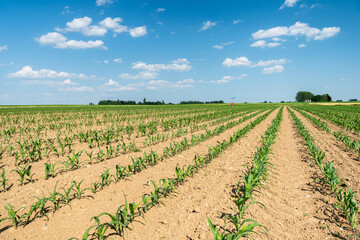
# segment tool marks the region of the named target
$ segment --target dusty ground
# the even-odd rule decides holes
[[[328,128],[332,131],[341,131],[346,134],[353,140],[359,140],[360,142],[360,135],[353,131],[347,130],[342,127],[335,124],[328,120],[315,115],[309,112],[305,111],[307,114],[318,119],[319,119],[327,124]]]
[[[253,200],[260,201],[265,205],[266,209],[258,205],[254,205],[248,209],[254,219],[268,228],[267,235],[261,233],[261,237],[268,239],[338,239],[345,236],[350,233],[340,229],[334,222],[334,209],[330,204],[336,203],[334,197],[329,196],[329,192],[323,191],[319,191],[319,185],[313,181],[318,175],[318,167],[307,157],[306,148],[288,111],[284,110],[283,118],[270,161],[274,166],[268,186],[260,191]]]
[[[215,146],[217,142],[226,139],[240,128],[246,126],[254,118],[244,122],[233,128],[228,130],[177,155],[143,171],[133,176],[126,181],[121,181],[116,184],[112,184],[107,188],[95,194],[87,193],[92,196],[78,200],[73,200],[69,206],[65,206],[61,208],[53,214],[49,214],[50,221],[45,222],[41,219],[37,219],[26,226],[18,229],[12,228],[6,229],[10,222],[4,222],[0,224],[0,229],[5,227],[5,231],[0,233],[0,238],[35,239],[48,239],[48,236],[57,236],[52,239],[67,239],[74,236],[81,237],[84,232],[90,225],[90,218],[105,211],[110,212],[115,212],[118,206],[124,202],[124,193],[126,194],[128,201],[138,201],[143,194],[148,193],[154,188],[145,184],[150,180],[154,180],[158,182],[160,178],[174,177],[174,171],[175,167],[178,163],[182,165],[191,162],[195,154],[205,154],[208,150],[207,146]],[[44,183],[40,183],[29,184],[29,189],[25,192],[21,189],[10,194],[14,197],[10,197],[12,204],[14,199],[21,196],[19,201],[16,206],[23,204],[29,205],[33,202],[32,195],[41,195],[40,189],[51,189],[60,178],[59,184],[67,185],[74,177],[76,180],[85,179],[83,187],[88,187],[88,184],[97,179],[95,172],[102,172],[112,164],[116,164],[116,158],[112,161],[106,161],[100,164],[91,165],[91,169],[87,168],[83,168],[60,176],[54,179],[50,179]],[[273,112],[262,124],[269,123],[276,113]],[[130,157],[127,155],[127,161],[131,162]]]
[[[338,175],[341,179],[345,181],[351,189],[356,190],[360,189],[360,159],[359,155],[346,148],[343,143],[339,141],[332,135],[328,133],[317,128],[315,124],[299,113],[295,111],[296,116],[300,119],[306,128],[309,132],[314,138],[316,145],[322,150],[326,152],[325,161],[332,161],[335,163],[335,167],[338,171]]]
[[[264,121],[259,124],[249,133],[219,157],[214,159],[212,163],[183,185],[179,187],[177,193],[164,201],[159,207],[150,210],[146,215],[146,221],[141,221],[134,224],[134,231],[127,231],[127,239],[212,239],[213,236],[207,224],[207,216],[211,219],[213,223],[223,225],[223,219],[219,218],[225,213],[231,213],[229,206],[235,207],[231,199],[231,190],[237,183],[245,169],[244,164],[250,163],[257,147],[261,145],[261,140],[260,136],[265,132],[276,115],[278,111],[275,111]]]
[[[256,220],[270,230],[266,233],[260,231],[260,236],[252,235],[257,239],[347,239],[350,233],[344,220],[332,206],[336,201],[326,187],[313,180],[319,178],[317,166],[313,164],[307,154],[305,146],[288,111],[284,109],[282,123],[269,160],[274,166],[267,186],[255,194],[254,200],[263,202],[265,209],[257,205],[250,206],[246,216]],[[231,196],[232,191],[245,170],[245,164],[251,164],[254,153],[261,143],[261,136],[270,125],[278,112],[278,108],[236,143],[216,158],[206,168],[202,169],[157,206],[145,214],[144,219],[138,217],[131,227],[133,231],[126,231],[125,239],[214,239],[207,224],[206,217],[210,218],[215,225],[223,225],[223,215],[231,213],[230,206],[234,206]],[[64,206],[54,213],[49,213],[49,221],[38,218],[24,227],[13,228],[8,220],[0,223],[0,239],[67,239],[74,237],[81,239],[85,230],[95,222],[90,222],[90,218],[103,212],[114,213],[120,204],[124,204],[124,193],[129,201],[139,202],[143,194],[151,192],[154,188],[146,183],[150,180],[158,181],[163,178],[174,177],[175,165],[191,163],[195,154],[206,154],[209,146],[215,146],[218,142],[228,138],[232,133],[252,122],[257,116],[184,151],[122,181],[114,183],[93,195],[89,190],[85,197],[79,200],[73,200],[69,206]],[[28,206],[34,202],[33,195],[40,196],[48,193],[59,179],[59,188],[68,186],[71,181],[84,179],[84,187],[97,180],[100,173],[109,168],[113,169],[116,164],[131,164],[131,157],[141,156],[143,153],[130,153],[93,165],[60,175],[54,179],[44,180],[40,178],[37,182],[23,186],[15,186],[11,191],[0,193],[1,200],[0,209],[9,201],[16,206]],[[326,161],[334,161],[341,177],[354,189],[360,189],[359,173],[360,174],[359,158],[349,151],[331,135],[318,129],[308,119],[295,112],[314,138],[317,146],[326,151]],[[142,151],[152,149],[161,154],[164,147],[168,145],[172,140],[149,147],[143,148]],[[5,216],[4,208],[0,210],[0,219]],[[108,239],[117,239],[120,237],[112,236]],[[200,131],[194,134],[199,134],[204,131]]]
[[[163,152],[164,148],[174,141],[180,141],[185,137],[190,138],[191,134],[189,133],[180,138],[166,141],[158,144],[157,145],[144,148],[139,152],[123,154],[117,157],[106,160],[98,164],[88,165],[76,170],[62,173],[54,178],[50,178],[46,181],[42,175],[44,172],[44,163],[40,162],[34,163],[32,170],[35,174],[34,176],[35,182],[26,184],[21,186],[16,180],[18,177],[16,173],[8,174],[7,176],[9,184],[13,183],[13,185],[9,191],[3,192],[0,193],[0,197],[5,203],[8,202],[15,206],[24,206],[28,207],[36,200],[31,196],[36,196],[40,197],[49,195],[48,192],[53,190],[54,186],[58,182],[57,188],[60,192],[63,187],[69,187],[72,181],[80,181],[83,179],[82,187],[90,187],[90,184],[100,179],[99,177],[101,173],[110,168],[112,173],[114,173],[115,166],[118,164],[122,166],[125,166],[132,163],[132,158],[136,159],[138,157],[143,156],[143,150],[148,153],[152,150],[156,152],[160,156]],[[194,149],[194,152],[207,150],[206,146],[212,141],[215,141],[227,138],[230,134],[237,130],[237,127],[226,131],[219,136],[217,136],[191,148],[182,153],[183,155],[188,151]],[[244,126],[257,117],[255,117],[246,121],[238,126]],[[4,208],[0,209],[0,214],[5,215],[6,212]],[[177,160],[174,164],[178,163],[181,164],[182,158],[177,158]],[[206,132],[203,130],[192,134],[197,135]],[[76,151],[80,150],[79,146],[75,146]],[[193,155],[187,160],[191,162]],[[216,126],[207,129],[210,130],[214,129]],[[238,118],[231,120],[232,121],[237,120]],[[84,153],[84,158],[87,157]],[[173,156],[171,160],[175,159]],[[9,170],[5,168],[8,173]]]

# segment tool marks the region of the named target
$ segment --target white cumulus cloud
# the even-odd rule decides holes
[[[103,36],[107,33],[107,29],[103,27],[94,25],[89,25],[92,23],[92,19],[89,17],[86,16],[82,18],[74,18],[73,21],[66,23],[67,28],[65,29],[68,31],[74,32],[78,32],[84,35],[85,36]]]
[[[134,65],[132,67],[133,69],[137,69],[149,71],[157,71],[166,70],[185,71],[189,71],[191,68],[190,62],[186,59],[184,58],[180,58],[176,60],[175,60],[168,64],[148,64],[140,61],[132,64]]]
[[[26,80],[21,82],[22,85],[37,85],[44,86],[57,87],[66,86],[75,85],[79,85],[79,84],[72,81],[70,80],[72,79],[67,79],[63,81],[45,80]]]
[[[114,18],[108,17],[106,18],[100,22],[98,23],[103,27],[108,29],[112,29],[114,32],[119,33],[125,32],[128,31],[128,27],[120,24],[122,22],[123,22],[122,18],[118,17]]]
[[[322,29],[311,27],[306,23],[297,22],[293,25],[288,27],[284,26],[281,26],[268,29],[264,30],[262,29],[252,34],[253,39],[258,39],[271,38],[283,36],[306,36],[308,40],[312,39],[317,40],[321,40],[332,37],[339,33],[340,31],[340,27],[326,27]]]
[[[275,72],[282,72],[284,69],[283,65],[289,62],[285,59],[281,59],[265,60],[267,61],[261,60],[257,62],[254,62],[243,56],[235,59],[234,60],[230,58],[226,58],[224,62],[223,61],[223,66],[228,67],[237,67],[241,66],[254,68],[257,67],[263,67],[262,73],[269,74]],[[230,80],[228,76],[227,77],[220,80],[224,82]]]
[[[299,48],[303,48],[306,47],[306,44],[303,43],[298,45]]]
[[[113,60],[114,62],[118,63],[122,63],[124,61],[120,58],[117,58]]]
[[[224,66],[228,67],[245,66],[249,66],[253,63],[246,57],[240,57],[238,58],[234,59],[228,58],[227,57],[223,63]]]
[[[131,37],[135,38],[140,37],[147,35],[147,31],[146,26],[141,26],[139,27],[138,27],[130,29],[129,34],[130,32]]]
[[[0,46],[0,52],[5,51],[3,50],[8,50],[8,46],[6,45],[2,46]]]
[[[287,63],[289,61],[285,59],[276,59],[278,60],[274,59],[276,60],[269,60],[265,61],[261,60],[257,62],[254,66],[264,67],[272,65],[282,65]]]
[[[225,48],[223,46],[219,45],[214,45],[213,48],[218,49],[220,49],[218,50]]]
[[[108,4],[113,4],[113,0],[96,0],[96,6],[102,6]]]
[[[156,72],[141,72],[135,75],[134,75],[127,73],[123,73],[118,76],[119,78],[128,79],[140,80],[143,79],[153,79],[157,77],[158,75],[158,73]]]
[[[77,78],[84,79],[95,78],[95,75],[87,76],[84,74],[80,74],[64,72],[57,72],[53,70],[49,69],[33,70],[31,66],[24,66],[22,69],[14,73],[9,73],[7,76],[10,78],[38,79],[51,78],[51,79],[56,78]]]
[[[242,74],[239,76],[224,76],[220,79],[218,80],[214,80],[210,81],[211,83],[222,84],[227,83],[232,80],[240,80],[249,75],[245,74]]]
[[[203,31],[208,29],[216,25],[216,24],[215,22],[207,21],[205,22],[203,22],[203,24],[199,31]]]
[[[243,20],[239,19],[233,19],[233,24],[237,24],[241,22],[243,22]]]
[[[269,48],[276,47],[282,44],[278,43],[279,42],[272,42],[268,43],[264,40],[259,40],[255,42],[250,45],[252,47],[259,47],[264,48],[268,47]]]
[[[159,12],[163,12],[167,9],[163,8],[157,8],[156,11]]]
[[[75,18],[71,21],[66,23],[66,28],[57,27],[54,29],[58,32],[49,33],[43,36],[51,39],[57,48],[64,48],[68,47],[66,43],[66,38],[63,34],[70,32],[76,32],[81,34],[84,36],[104,36],[109,30],[113,31],[113,37],[116,37],[118,33],[129,32],[130,36],[134,38],[141,37],[147,35],[147,30],[146,26],[142,26],[131,28],[127,27],[129,26],[122,25],[123,19],[119,17],[112,18],[108,16],[97,24],[92,24],[92,19],[86,16],[81,18]],[[41,39],[41,43],[45,44],[48,39]],[[89,41],[90,44],[97,41]],[[85,46],[84,42],[81,43]],[[75,43],[71,44],[75,46]],[[49,42],[47,44],[51,44]]]
[[[285,0],[285,1],[281,7],[279,8],[282,9],[285,7],[294,7],[295,5],[299,0]]]
[[[263,73],[265,74],[278,73],[283,72],[284,68],[282,65],[276,65],[271,67],[265,68],[263,69]]]
[[[118,82],[114,81],[111,79],[109,79],[108,82],[101,86],[100,87],[100,88],[110,92],[130,91],[137,90],[137,88],[130,86],[121,86]]]
[[[39,38],[37,38],[34,40],[38,42],[42,45],[50,45],[54,47],[55,48],[66,49],[64,48],[78,49],[99,48],[107,49],[104,45],[103,41],[99,40],[91,41],[87,41],[67,40],[67,38],[60,33],[56,32],[51,32],[44,35],[43,35]]]
[[[213,48],[218,49],[219,49],[219,50],[224,48],[224,46],[230,45],[234,43],[234,41],[230,41],[228,42],[222,43],[219,45],[214,45]]]

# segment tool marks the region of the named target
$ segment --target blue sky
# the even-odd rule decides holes
[[[223,100],[230,103],[230,97],[236,97],[236,102],[293,101],[297,91],[306,90],[318,94],[328,93],[335,99],[360,98],[360,4],[359,0],[334,1],[300,0],[261,1],[257,0],[187,1],[85,0],[70,1],[46,0],[0,0],[0,28],[2,32],[0,39],[0,105],[23,104],[86,104],[105,99],[114,99],[142,101],[144,97],[151,101],[161,100],[176,103],[182,100]]]

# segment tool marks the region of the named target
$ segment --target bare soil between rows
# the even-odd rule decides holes
[[[283,113],[283,118],[278,135],[273,146],[270,161],[273,165],[272,171],[269,176],[270,181],[259,191],[255,193],[254,200],[259,201],[265,205],[266,209],[257,204],[249,206],[246,217],[257,221],[268,229],[267,233],[256,227],[260,235],[251,235],[257,239],[348,239],[351,233],[347,228],[347,223],[331,205],[337,202],[327,187],[315,181],[320,177],[318,168],[309,157],[303,141],[286,107]],[[182,185],[173,193],[145,214],[144,219],[140,217],[130,226],[133,230],[127,230],[124,237],[111,235],[108,239],[214,239],[206,219],[208,216],[214,224],[223,226],[224,215],[233,212],[229,207],[235,207],[231,198],[234,187],[247,169],[246,164],[251,164],[254,153],[261,144],[261,138],[278,112],[278,108],[238,141]],[[115,183],[97,193],[78,200],[73,200],[69,206],[63,206],[53,214],[49,212],[49,222],[38,218],[26,226],[17,229],[13,227],[7,228],[9,221],[0,222],[0,239],[67,239],[74,237],[81,239],[85,230],[96,222],[90,222],[90,218],[104,212],[114,213],[119,206],[124,203],[124,193],[129,201],[139,202],[143,194],[153,191],[152,184],[147,184],[150,179],[159,182],[160,178],[175,177],[174,169],[177,164],[183,165],[191,163],[195,154],[206,154],[209,146],[215,146],[219,141],[228,140],[229,136],[256,118],[256,117],[180,153],[136,174],[126,180]],[[345,151],[342,145],[331,135],[318,129],[308,120],[296,112],[298,116],[314,138],[317,146],[326,151],[326,161],[334,161],[341,177],[355,189],[360,189],[358,178],[360,171],[359,163],[351,152]],[[91,182],[98,180],[98,173],[118,163],[118,159],[111,160],[76,171],[65,177],[27,186],[24,192],[19,188],[9,198],[19,199],[14,205],[33,203],[32,195],[40,194],[49,187],[49,191],[58,179],[64,187],[73,179],[79,180],[86,179],[85,188]],[[164,145],[160,144],[157,150],[161,150]],[[3,215],[5,210],[0,210]]]
[[[146,184],[150,179],[158,182],[160,178],[175,177],[175,168],[177,164],[183,165],[190,163],[196,154],[205,154],[208,150],[208,146],[214,146],[220,141],[226,139],[240,128],[244,127],[259,116],[256,117],[246,121],[224,132],[218,136],[216,136],[190,148],[181,153],[163,161],[152,167],[148,168],[124,181],[113,184],[101,191],[86,198],[72,201],[69,206],[62,207],[53,214],[49,214],[50,221],[44,221],[41,219],[36,219],[25,227],[20,227],[16,229],[12,227],[0,233],[0,238],[9,239],[7,238],[26,239],[48,239],[48,236],[55,236],[51,239],[67,239],[75,236],[81,238],[86,229],[94,223],[90,223],[90,218],[103,212],[107,212],[114,213],[119,206],[124,203],[124,194],[126,195],[129,202],[133,201],[138,202],[143,194],[148,193],[153,190],[153,186]],[[99,177],[92,174],[95,168],[102,170],[109,168],[108,162],[104,162],[95,166],[90,173],[86,168],[76,171],[75,179],[80,180],[85,178],[87,182],[94,182]],[[51,181],[46,183],[43,188],[49,187],[51,191],[57,180],[51,178]],[[276,116],[274,112],[260,124],[265,124]],[[35,192],[28,192],[28,204],[34,201],[31,197]],[[0,229],[7,226],[10,222],[0,223]],[[15,201],[14,205],[19,206]],[[66,184],[66,180],[61,184]],[[89,187],[84,182],[84,186]],[[35,187],[33,191],[38,191]]]
[[[313,137],[316,145],[318,147],[323,151],[325,151],[325,162],[335,162],[335,167],[338,171],[338,175],[351,189],[356,191],[360,190],[360,160],[359,155],[354,153],[346,147],[343,143],[339,141],[332,135],[320,129],[308,119],[299,113],[295,111],[294,112],[301,121],[306,128]],[[358,196],[357,199],[360,199]]]
[[[339,223],[345,224],[342,219],[337,216],[337,212],[331,205],[336,203],[336,199],[325,186],[313,181],[321,176],[318,167],[309,157],[303,140],[296,127],[292,118],[287,109],[284,109],[284,115],[276,141],[272,148],[273,149],[270,161],[273,165],[273,169],[270,175],[268,184],[255,195],[254,200],[263,203],[265,208],[258,204],[249,207],[249,216],[265,226],[268,230],[265,235],[263,231],[257,239],[343,239],[352,233],[339,227]]]

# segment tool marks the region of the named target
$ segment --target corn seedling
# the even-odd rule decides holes
[[[81,199],[83,195],[86,190],[92,190],[88,188],[81,189],[81,183],[85,180],[83,180],[78,183],[75,181],[73,181],[73,186],[75,187],[74,189],[75,193],[75,197],[78,199]]]
[[[92,183],[90,189],[92,192],[93,193],[97,193],[95,192],[99,191],[100,187],[101,187],[101,183],[96,181],[97,182]]]
[[[60,203],[60,198],[57,197],[62,195],[56,191],[57,187],[59,181],[57,181],[55,185],[54,190],[51,192],[49,192],[50,196],[46,199],[49,201],[53,204],[53,208],[52,209],[54,213],[59,207]]]
[[[5,174],[5,170],[3,167],[2,172],[0,176],[1,178],[1,184],[3,188],[3,191],[6,191],[8,187],[7,180]]]
[[[100,175],[101,181],[101,187],[104,188],[102,187],[107,186],[111,183],[111,179],[113,176],[114,175],[110,174],[110,169],[107,169],[105,172]]]
[[[56,176],[58,172],[61,168],[56,168],[56,165],[60,162],[51,163],[49,160],[48,163],[45,163],[45,180],[47,180],[50,176],[52,177],[56,177]]]
[[[64,204],[69,204],[69,203],[71,199],[71,191],[74,187],[75,186],[74,181],[71,186],[68,188],[67,189],[63,187],[62,190],[63,190],[63,194],[59,193],[60,198],[61,196],[60,201],[62,201],[66,203]]]
[[[27,213],[20,215],[17,213],[24,208],[26,207],[21,207],[20,209],[16,210],[15,210],[11,204],[7,203],[8,206],[5,206],[5,210],[7,211],[9,217],[0,219],[0,222],[4,221],[2,220],[10,219],[16,228],[23,222],[21,221],[27,217]]]
[[[94,219],[96,223],[96,225],[94,225],[88,228],[85,232],[82,239],[85,240],[86,240],[90,237],[88,236],[95,237],[99,240],[105,239],[104,238],[105,234],[108,229],[110,226],[107,224],[101,224],[101,223],[98,217],[95,216],[90,219],[92,220]],[[95,228],[95,232],[93,234],[89,234],[92,228]]]
[[[11,172],[15,172],[19,175],[19,179],[16,181],[19,181],[21,186],[22,185],[23,185],[25,178],[25,176],[27,176],[29,177],[29,181],[32,182],[34,181],[32,177],[33,177],[34,174],[31,174],[31,165],[27,165],[23,167],[19,166],[18,165],[17,169],[11,170]]]
[[[38,201],[35,203],[36,207],[36,208],[40,216],[41,217],[45,216],[47,219],[47,220],[49,219],[47,215],[47,211],[46,204],[48,200],[48,198],[44,198],[35,197]]]

